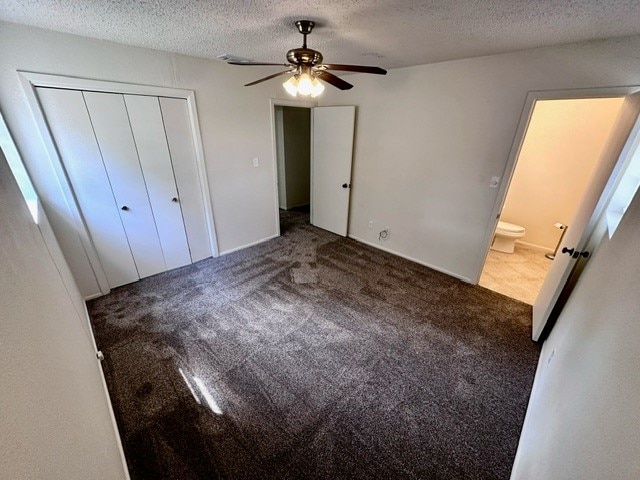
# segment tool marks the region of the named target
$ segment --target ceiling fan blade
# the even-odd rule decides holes
[[[356,65],[330,64],[323,64],[317,66],[328,70],[346,71],[355,72],[375,74],[386,75],[387,71],[379,67],[372,66]]]
[[[247,84],[244,86],[251,86],[271,79],[288,73],[292,73],[292,70],[288,70],[280,72],[270,75],[260,79]]]
[[[277,63],[259,62],[254,62],[232,61],[228,61],[227,63],[232,65],[253,66],[290,66],[290,64]]]
[[[319,70],[314,72],[315,76],[328,83],[342,90],[346,90],[351,89],[353,85],[343,80],[339,77],[326,71]]]

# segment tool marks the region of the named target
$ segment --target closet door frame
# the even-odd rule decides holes
[[[45,146],[51,164],[64,195],[74,227],[79,236],[89,262],[94,272],[102,295],[110,292],[110,288],[108,282],[72,188],[57,150],[55,142],[49,130],[44,113],[37,96],[36,87],[44,87],[112,93],[177,98],[186,100],[189,116],[191,133],[194,146],[199,182],[204,208],[212,256],[217,257],[219,253],[209,186],[204,159],[203,149],[194,91],[164,87],[105,81],[22,71],[18,71],[18,75]]]

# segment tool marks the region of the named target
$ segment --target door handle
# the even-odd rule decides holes
[[[577,258],[581,256],[586,259],[590,254],[590,252],[586,251],[578,252],[580,251],[575,250],[575,248],[571,248],[563,247],[562,252],[564,254],[568,254],[573,258]]]
[[[121,210],[125,211],[129,211],[130,210],[128,206],[125,205],[121,207]]]
[[[342,186],[342,188],[346,189],[349,188],[350,188],[350,184],[346,183],[345,182]]]

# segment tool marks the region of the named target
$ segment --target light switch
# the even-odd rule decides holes
[[[497,188],[499,185],[500,181],[500,177],[496,176],[493,176],[490,181],[489,186],[491,188]]]
[[[257,157],[253,158],[253,167],[257,168],[258,166],[259,168],[259,159],[260,158]]]

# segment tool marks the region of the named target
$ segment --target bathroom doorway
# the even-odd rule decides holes
[[[576,211],[619,114],[624,96],[604,98],[585,98],[542,100],[536,102],[521,146],[489,252],[486,258],[479,282],[481,286],[532,305],[536,298],[552,264],[556,250]]]

